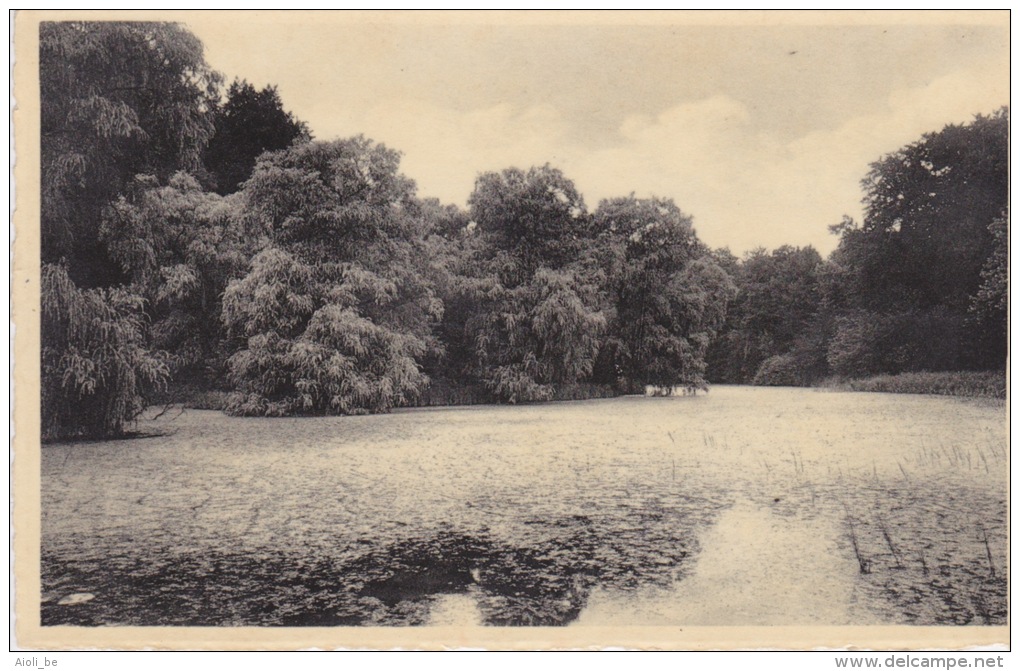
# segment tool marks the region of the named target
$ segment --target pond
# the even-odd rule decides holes
[[[1002,624],[1006,622],[1008,443],[1005,406],[1001,401],[773,388],[716,387],[699,396],[635,397],[525,406],[483,406],[404,410],[381,416],[318,418],[230,418],[216,412],[191,410],[141,422],[139,429],[166,434],[143,439],[44,446],[42,453],[42,624],[173,626],[529,625]]]

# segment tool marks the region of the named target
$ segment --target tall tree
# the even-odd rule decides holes
[[[607,239],[612,258],[609,283],[616,312],[606,347],[612,354],[613,366],[630,386],[652,385],[668,392],[679,386],[691,390],[707,388],[704,377],[706,349],[725,319],[727,304],[735,290],[727,273],[719,267],[696,237],[691,219],[669,199],[638,199],[631,196],[603,201],[595,214],[595,225]]]
[[[905,301],[922,308],[937,305],[966,306],[980,285],[980,270],[993,249],[994,241],[988,227],[1006,206],[1008,195],[1008,110],[1003,109],[988,117],[979,115],[968,125],[950,125],[884,157],[873,165],[863,182],[865,217],[861,231],[863,236],[881,240],[899,265],[898,275],[888,278],[907,287],[890,287],[862,297],[873,308],[897,307],[897,301]],[[861,271],[880,275],[889,273],[893,268],[862,265]]]
[[[41,224],[42,262],[51,263],[65,259],[73,281],[86,287],[119,284],[124,278],[117,264],[112,263],[98,232],[103,210],[137,174],[151,174],[163,181],[178,170],[194,171],[200,167],[201,152],[213,132],[212,110],[221,78],[204,62],[202,43],[177,24],[134,22],[43,22],[40,27],[40,88],[42,187]]]
[[[585,261],[584,252],[591,229],[590,218],[575,185],[559,171],[547,165],[525,171],[516,168],[481,175],[469,200],[471,220],[476,223],[481,244],[472,248],[477,258],[473,269],[478,280],[461,284],[463,301],[476,311],[464,324],[474,348],[475,373],[499,399],[514,402],[552,399],[557,386],[573,384],[587,377],[593,368],[606,322],[594,267]]]
[[[276,87],[268,86],[259,91],[247,81],[235,80],[228,88],[226,101],[214,110],[215,130],[206,150],[205,162],[215,184],[215,190],[221,194],[234,193],[251,174],[258,156],[264,152],[285,149],[295,142],[311,140],[311,134],[306,124],[284,109]]]
[[[926,369],[983,368],[1001,366],[1006,358],[1005,328],[995,328],[996,336],[988,338],[988,328],[969,318],[968,310],[983,284],[982,270],[997,245],[991,224],[1008,206],[1008,110],[1003,109],[990,116],[978,116],[968,125],[951,125],[936,133],[931,133],[876,162],[863,183],[866,219],[858,226],[849,221],[837,228],[841,241],[832,258],[845,281],[842,325],[847,334],[838,341],[865,344],[857,335],[880,338],[869,345],[876,370],[891,372]],[[853,325],[859,320],[886,324],[878,331]]]
[[[222,330],[220,326],[221,299],[228,281],[244,273],[256,245],[245,233],[241,218],[239,196],[222,197],[202,190],[197,180],[186,173],[176,173],[162,186],[152,176],[139,176],[113,204],[105,210],[100,232],[112,258],[130,280],[130,288],[145,300],[152,347],[167,351],[176,382],[188,381],[205,384],[222,376]]]
[[[420,392],[428,382],[419,365],[429,349],[438,346],[431,329],[443,310],[429,281],[424,224],[413,195],[414,183],[398,173],[399,154],[361,137],[338,141],[304,143],[279,152],[263,154],[242,193],[252,225],[251,234],[264,236],[263,249],[254,259],[249,275],[230,284],[224,297],[223,319],[240,347],[228,362],[237,391],[227,409],[238,414],[352,413],[384,411]]]
[[[220,80],[203,59],[201,42],[178,24],[125,22],[44,22],[40,26],[42,333],[42,420],[46,437],[99,437],[120,432],[144,405],[145,394],[163,383],[169,371],[165,353],[150,346],[143,296],[132,282],[133,268],[121,262],[121,251],[144,242],[140,238],[111,236],[103,228],[104,212],[143,174],[161,182],[177,171],[199,169],[202,149],[214,130],[210,114]]]

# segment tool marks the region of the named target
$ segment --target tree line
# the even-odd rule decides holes
[[[840,238],[837,249],[824,261],[813,248],[782,247],[771,252],[755,250],[739,261],[726,254],[719,260],[739,285],[738,296],[730,306],[727,321],[709,353],[712,382],[807,385],[833,375],[847,378],[926,371],[1004,370],[1007,351],[1008,259],[1008,109],[1003,108],[988,116],[978,116],[968,125],[949,125],[875,161],[862,181],[864,216],[862,223],[846,218],[829,229]]]
[[[550,165],[480,174],[465,209],[420,196],[399,169],[400,153],[363,137],[320,142],[283,105],[275,88],[225,81],[205,63],[200,41],[176,23],[42,23],[40,34],[42,197],[42,411],[44,439],[97,438],[119,433],[153,398],[179,400],[198,390],[224,391],[226,412],[242,415],[357,414],[428,402],[527,402],[672,388],[706,389],[708,381],[805,385],[829,375],[857,376],[889,371],[1001,367],[1005,357],[1007,111],[933,134],[875,163],[865,181],[866,218],[837,225],[840,247],[826,261],[812,248],[754,252],[741,259],[699,241],[690,216],[668,198],[609,198],[590,211],[572,181]]]

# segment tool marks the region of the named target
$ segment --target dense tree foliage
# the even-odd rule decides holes
[[[817,368],[824,363],[824,349],[813,348],[815,361],[811,361],[808,336],[820,326],[818,321],[821,298],[820,273],[823,259],[814,248],[783,246],[771,252],[761,249],[752,250],[739,262],[731,262],[730,271],[738,290],[730,306],[725,326],[709,352],[710,379],[717,382],[748,383],[755,381],[764,363],[775,357],[792,355],[769,363],[765,371],[782,371],[781,377],[785,380],[797,379],[801,383],[818,372]],[[774,379],[767,372],[759,380]]]
[[[97,438],[121,433],[126,425],[144,409],[144,390],[165,384],[169,372],[164,358],[146,349],[142,303],[138,296],[119,288],[78,289],[62,265],[43,264],[41,276],[41,290],[44,297],[41,316],[42,340],[41,400],[43,439]]]
[[[986,260],[981,272],[982,283],[972,301],[971,310],[977,314],[979,321],[996,329],[1000,329],[1005,326],[1008,307],[1009,263],[1008,255],[1009,249],[1009,220],[1008,211],[1005,211],[988,226],[993,239],[993,250]]]
[[[160,389],[230,387],[229,412],[265,415],[379,412],[420,401],[432,379],[455,400],[537,401],[592,393],[706,388],[706,381],[764,384],[809,384],[831,374],[850,377],[906,371],[1001,368],[1005,360],[1008,298],[1008,110],[935,132],[876,161],[863,181],[865,218],[835,225],[840,247],[825,261],[811,247],[753,251],[740,260],[726,250],[709,251],[696,237],[690,217],[668,199],[627,197],[604,200],[592,215],[574,183],[550,165],[480,174],[465,208],[416,197],[414,183],[399,172],[399,153],[362,137],[314,143],[306,126],[285,110],[276,88],[235,81],[226,92],[203,59],[201,42],[180,26],[162,23],[43,23],[40,30],[43,434],[47,439],[92,438],[121,433]]]
[[[876,161],[863,181],[865,217],[861,224],[847,218],[831,228],[840,238],[839,247],[824,264],[814,251],[781,248],[771,254],[753,253],[742,261],[734,274],[740,290],[723,333],[709,352],[713,380],[770,384],[806,384],[830,374],[847,377],[899,372],[1001,368],[1006,355],[1008,146],[1008,111],[1004,109],[989,117],[979,116],[969,125],[950,125]]]
[[[513,285],[526,281],[540,266],[556,270],[577,262],[584,248],[585,240],[590,235],[590,220],[583,199],[572,182],[558,170],[547,166],[531,168],[527,171],[511,168],[498,173],[491,172],[480,175],[469,201],[471,218],[489,239],[491,249],[500,257],[499,278],[504,284]]]
[[[131,289],[145,300],[152,346],[168,353],[177,382],[213,380],[222,374],[222,330],[220,326],[221,298],[229,280],[241,274],[255,249],[242,227],[239,197],[224,198],[202,190],[197,180],[186,173],[175,173],[165,186],[160,186],[152,176],[139,176],[104,213],[100,234],[112,258],[129,280]]]
[[[706,350],[725,319],[727,303],[734,289],[727,273],[720,268],[696,238],[691,221],[672,201],[663,199],[638,199],[631,197],[602,201],[595,215],[595,226],[602,234],[608,254],[606,266],[610,269],[608,284],[615,315],[602,359],[603,368],[609,366],[628,388],[650,385],[669,391],[678,386],[693,390],[707,388],[704,377]]]
[[[53,438],[117,434],[142,406],[146,383],[160,383],[168,372],[162,351],[151,348],[143,298],[130,279],[136,269],[116,260],[137,242],[131,232],[120,238],[104,228],[104,216],[114,199],[125,193],[138,175],[150,175],[161,181],[180,170],[199,170],[201,152],[214,127],[209,114],[220,78],[204,63],[200,41],[175,24],[108,22],[47,22],[40,25],[41,195],[41,259],[44,264],[42,302],[42,371],[44,435]]]
[[[384,411],[421,391],[428,381],[419,364],[429,349],[439,347],[432,335],[432,324],[441,316],[442,306],[428,280],[424,230],[413,195],[413,183],[398,173],[399,154],[362,138],[325,143],[314,141],[261,157],[243,193],[252,234],[261,232],[265,247],[254,259],[249,274],[226,288],[223,315],[232,335],[244,344],[229,360],[231,376],[238,389],[227,409],[238,414],[346,413]]]
[[[419,204],[423,230],[426,231],[426,251],[429,261],[428,271],[437,296],[443,305],[442,318],[435,328],[435,333],[442,347],[427,354],[423,363],[426,374],[441,387],[477,387],[480,383],[473,330],[470,326],[480,313],[481,304],[488,281],[483,270],[484,263],[485,241],[466,211],[454,205],[443,205],[434,199],[424,199]]]
[[[510,288],[491,279],[480,302],[479,312],[470,325],[474,339],[479,376],[497,398],[511,402],[547,400],[553,397],[555,385],[575,383],[586,377],[593,367],[601,335],[605,327],[605,316],[597,308],[596,288],[580,280],[573,272],[541,268],[525,283]]]
[[[205,164],[211,175],[215,190],[221,194],[234,193],[251,174],[258,156],[264,152],[285,149],[295,142],[308,140],[311,136],[307,126],[285,110],[276,88],[270,85],[259,91],[248,82],[235,80],[228,89],[226,101],[214,110],[215,131],[208,145],[205,156]]]
[[[905,304],[922,308],[945,305],[957,308],[967,305],[980,284],[980,271],[995,243],[987,227],[1005,210],[1008,196],[1008,113],[1003,110],[990,117],[979,116],[969,125],[950,125],[875,162],[862,184],[864,190],[865,218],[860,230],[843,233],[841,257],[854,261],[856,270],[865,286],[882,288],[859,295],[859,304],[872,310],[897,309]],[[875,260],[852,256],[858,238],[878,246],[889,256]]]
[[[993,327],[969,316],[969,310],[983,287],[983,270],[997,247],[993,222],[1002,217],[1008,203],[1008,111],[1002,110],[989,117],[979,116],[967,126],[950,125],[875,162],[864,182],[865,219],[859,227],[847,221],[839,230],[841,242],[832,259],[839,270],[842,302],[833,307],[842,316],[837,327],[837,345],[830,349],[837,373],[857,374],[856,364],[845,365],[840,343],[852,343],[879,372],[1001,367],[1006,357],[1005,325]]]
[[[514,169],[480,175],[469,203],[471,220],[476,223],[480,238],[473,269],[477,282],[461,283],[464,298],[473,314],[464,324],[475,349],[475,374],[499,398],[511,402],[551,399],[555,385],[575,383],[590,375],[607,320],[601,305],[598,280],[583,256],[585,235],[590,229],[590,217],[575,186],[560,171],[546,166],[525,171]]]
[[[176,24],[131,22],[45,22],[40,26],[40,87],[42,187],[41,229],[43,262],[67,261],[72,280],[83,286],[109,286],[123,281],[116,264],[109,263],[107,251],[98,234],[103,210],[137,174],[151,174],[162,180],[179,170],[198,170],[202,149],[214,131],[210,110],[214,106],[219,77],[205,65],[201,42]]]

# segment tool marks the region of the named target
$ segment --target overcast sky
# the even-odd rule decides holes
[[[226,22],[213,16],[185,22],[205,44],[207,62],[230,80],[241,77],[256,85],[276,84],[286,108],[308,123],[317,140],[362,134],[403,152],[402,171],[417,182],[419,193],[464,206],[479,172],[551,163],[575,182],[592,211],[603,198],[631,194],[668,197],[693,216],[698,235],[712,247],[728,246],[738,255],[756,246],[813,245],[825,255],[837,242],[827,229],[845,214],[860,218],[860,181],[873,160],[949,123],[965,123],[978,113],[988,114],[1009,102],[1009,36],[1007,19],[995,25],[777,25],[772,27],[703,25],[498,25],[341,24],[320,15],[311,22],[293,17],[232,15]]]

